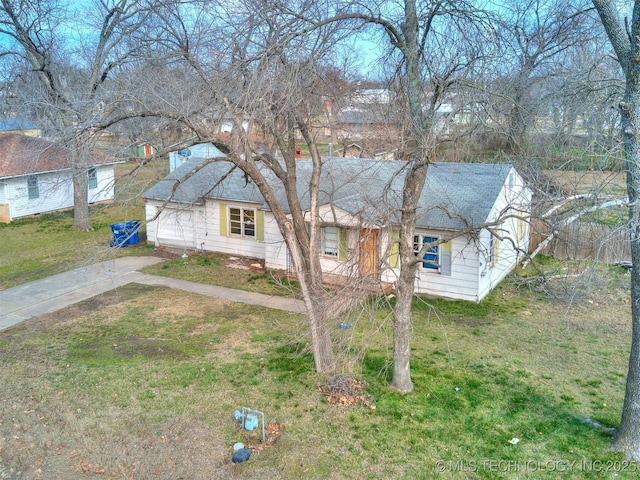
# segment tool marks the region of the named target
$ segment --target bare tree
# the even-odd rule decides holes
[[[278,226],[287,244],[305,296],[316,366],[319,371],[329,371],[335,367],[327,329],[327,305],[322,286],[322,273],[318,258],[317,243],[320,226],[318,181],[322,173],[322,162],[310,124],[320,99],[313,95],[316,66],[326,48],[364,28],[376,27],[389,46],[388,61],[395,62],[398,81],[403,93],[402,102],[406,107],[406,129],[400,140],[407,155],[399,225],[400,276],[398,280],[394,313],[394,370],[392,386],[402,393],[411,392],[410,359],[411,310],[417,268],[421,261],[414,253],[414,234],[418,211],[418,203],[437,144],[437,112],[448,91],[480,57],[478,40],[484,33],[481,20],[486,16],[470,2],[436,1],[422,2],[401,1],[399,9],[356,3],[319,5],[312,2],[285,2],[274,5],[251,2],[236,4],[229,8],[230,25],[237,26],[229,35],[235,40],[228,48],[228,67],[218,72],[215,93],[208,104],[212,107],[221,101],[235,122],[235,133],[228,145],[228,158],[248,174],[258,187],[278,221]],[[296,182],[295,129],[299,130],[310,151],[313,168],[308,187],[311,202],[308,208],[301,207]],[[289,213],[280,205],[254,158],[258,157],[271,171],[286,192]],[[253,133],[242,128],[245,121],[267,134],[277,147],[282,160],[270,154],[269,148],[257,149]],[[190,120],[190,125],[201,138],[210,138],[211,134]],[[304,210],[310,211],[308,230]]]
[[[565,58],[570,50],[587,40],[582,26],[586,19],[584,15],[584,0],[518,0],[501,3],[495,14],[497,48],[495,69],[498,73],[489,87],[493,90],[493,104],[496,109],[492,115],[504,129],[507,151],[520,152],[531,142],[525,137],[536,125],[536,119],[548,117],[548,113],[558,102],[558,94],[561,84],[557,79],[562,78],[567,70]]]
[[[434,1],[420,2],[405,0],[394,8],[353,4],[343,12],[323,22],[358,21],[369,27],[380,28],[388,42],[390,59],[395,59],[396,73],[403,92],[403,102],[406,106],[406,130],[407,172],[403,186],[399,240],[400,272],[396,287],[396,303],[394,309],[394,342],[392,387],[404,394],[414,389],[410,373],[410,352],[411,308],[418,264],[414,250],[415,223],[418,217],[418,202],[423,189],[429,165],[432,161],[438,144],[437,125],[437,113],[449,90],[468,72],[471,65],[479,59],[480,43],[476,41],[484,35],[482,19],[484,15],[473,2]]]
[[[224,62],[207,63],[206,58],[191,51],[183,56],[190,68],[209,84],[209,94],[200,98],[202,108],[189,112],[182,121],[199,140],[211,140],[227,155],[223,158],[242,170],[259,190],[275,218],[290,255],[306,308],[312,351],[317,372],[331,372],[337,367],[330,334],[329,321],[340,313],[349,296],[325,289],[318,246],[322,226],[319,215],[320,195],[319,181],[323,165],[312,124],[325,112],[323,93],[327,90],[322,74],[326,70],[320,60],[340,36],[336,25],[314,30],[304,41],[296,39],[296,32],[304,28],[296,18],[277,16],[271,5],[248,1],[216,10],[215,15],[225,11],[231,21],[226,22],[225,39],[218,47],[225,52]],[[296,157],[296,135],[301,135],[309,150],[312,167],[306,184],[301,184]],[[228,119],[234,123],[230,137],[218,135],[217,124]],[[181,32],[173,30],[177,43],[184,45]],[[311,2],[304,6],[310,11],[318,8]]]
[[[640,462],[640,209],[638,204],[640,189],[640,65],[640,2],[624,2],[625,11],[632,15],[623,17],[618,3],[605,0],[592,0],[608,36],[625,78],[625,90],[623,98],[619,105],[627,171],[627,191],[629,199],[629,230],[631,245],[631,294],[632,336],[625,395],[620,424],[613,439],[613,447],[625,453],[627,457]]]
[[[394,315],[394,364],[392,387],[403,393],[411,392],[410,361],[411,310],[417,268],[421,262],[414,253],[414,235],[420,195],[438,142],[436,125],[437,112],[447,92],[468,70],[470,65],[480,58],[477,39],[483,35],[482,24],[483,14],[470,2],[437,1],[421,2],[405,0],[399,10],[375,5],[347,4],[331,5],[329,17],[326,9],[309,4],[278,4],[276,16],[269,7],[252,5],[251,20],[266,12],[256,32],[268,47],[258,52],[250,48],[236,49],[241,69],[231,74],[243,78],[242,90],[234,83],[233,92],[225,100],[233,117],[239,120],[248,113],[237,93],[252,99],[245,105],[256,105],[255,98],[261,99],[251,118],[274,136],[286,168],[276,159],[263,154],[259,156],[285,185],[292,220],[277,212],[277,207],[269,198],[268,185],[260,177],[253,155],[246,140],[239,139],[231,146],[237,151],[243,145],[245,156],[233,155],[231,160],[250,175],[276,213],[280,229],[294,258],[297,274],[308,279],[308,304],[321,297],[321,271],[318,264],[316,242],[319,225],[317,191],[323,165],[307,120],[312,116],[308,100],[314,86],[301,80],[299,59],[321,58],[304,46],[325,44],[339,40],[347,28],[379,27],[390,48],[389,58],[396,62],[396,73],[403,92],[403,102],[407,109],[404,151],[408,152],[399,225],[400,276],[397,282]],[[299,129],[310,150],[314,170],[309,187],[311,198],[310,235],[307,230],[302,209],[296,205],[298,197],[295,187],[296,165],[292,156],[294,140],[290,132],[294,126]],[[268,79],[274,79],[271,68],[275,64],[283,74],[279,78],[297,79],[295,84],[283,82],[279,88],[271,81],[266,90],[259,88]],[[313,313],[318,308],[308,308],[312,335],[319,333],[325,336],[325,320],[317,321]],[[330,357],[315,351],[317,368],[324,371],[334,367]],[[235,33],[239,44],[255,48],[257,38]],[[253,75],[248,79],[245,74],[249,59],[256,63]],[[289,52],[296,51],[297,63],[282,54],[285,49]],[[284,20],[284,24],[276,25],[275,18]]]
[[[0,4],[0,34],[3,38],[0,54],[4,61],[5,74],[12,85],[9,106],[16,114],[29,116],[55,141],[69,148],[69,160],[73,173],[74,199],[74,228],[87,231],[92,228],[89,216],[87,171],[91,167],[89,153],[96,143],[100,133],[110,122],[109,118],[118,110],[117,96],[109,86],[109,80],[133,57],[143,44],[137,34],[153,13],[153,4],[142,0],[112,0],[72,5],[54,0],[30,0],[24,1],[2,0]]]

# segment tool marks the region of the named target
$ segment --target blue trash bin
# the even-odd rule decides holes
[[[139,243],[139,236],[138,231],[140,227],[140,221],[134,220],[132,221],[126,221],[125,223],[126,241],[127,245],[133,245]]]
[[[111,225],[111,229],[113,234],[113,239],[111,243],[112,247],[127,247],[127,236],[128,236],[126,228],[125,223],[116,223]]]

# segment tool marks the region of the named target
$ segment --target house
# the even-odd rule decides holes
[[[29,120],[20,118],[11,117],[9,118],[0,119],[0,133],[18,133],[29,136],[36,137],[40,137],[41,135],[40,129],[31,122]]]
[[[225,155],[212,143],[208,142],[197,144],[175,151],[169,152],[169,172],[172,172],[192,157],[202,159],[206,158],[221,157]]]
[[[528,245],[531,193],[515,169],[507,164],[483,164],[435,163],[430,166],[420,201],[415,240],[416,252],[427,242],[416,279],[416,292],[446,298],[480,301],[515,267]],[[148,241],[156,245],[183,249],[218,252],[262,259],[267,268],[291,270],[291,260],[274,218],[256,186],[239,170],[227,161],[204,163],[204,159],[192,157],[144,194],[146,212]],[[327,276],[358,275],[391,284],[396,281],[399,271],[397,234],[406,162],[333,157],[325,158],[321,183],[321,265]],[[299,160],[297,164],[298,190],[303,206],[308,207],[308,182],[311,166],[310,160]],[[287,205],[284,191],[265,167],[265,174],[283,205]]]
[[[74,205],[73,192],[72,171],[68,159],[68,150],[44,139],[13,133],[0,133],[0,221],[8,223],[17,218],[47,212],[70,208]],[[91,160],[92,164],[88,171],[88,202],[93,203],[114,200],[114,164],[119,162],[116,158],[104,155],[92,155]]]

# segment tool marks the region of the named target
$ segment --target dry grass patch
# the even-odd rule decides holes
[[[391,325],[348,319],[354,328],[344,331],[335,326],[346,355],[362,351],[364,341],[369,342],[362,362],[330,378],[314,373],[303,317],[157,287],[131,285],[0,332],[0,383],[11,387],[0,390],[0,478],[83,478],[162,479],[435,478],[530,478],[531,472],[436,471],[437,460],[450,466],[496,460],[543,463],[550,460],[618,461],[620,456],[608,450],[609,436],[581,419],[588,416],[609,427],[617,426],[622,400],[627,356],[629,303],[625,302],[624,285],[627,277],[614,271],[596,290],[582,292],[579,304],[570,305],[507,282],[480,305],[429,300],[416,303],[413,321],[412,374],[416,390],[403,397],[389,389]],[[244,431],[232,413],[244,406],[264,412],[268,437],[264,445],[253,432]],[[255,448],[249,463],[231,465],[232,445],[240,441]],[[563,472],[536,472],[536,478],[602,478],[601,473],[570,470]],[[379,319],[389,318],[382,302],[377,304]],[[626,471],[616,478],[635,478]],[[375,336],[367,335],[372,327],[379,330]]]

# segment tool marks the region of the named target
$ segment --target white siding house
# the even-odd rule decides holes
[[[224,155],[220,150],[211,143],[208,142],[194,145],[175,151],[169,152],[169,172],[173,171],[191,158],[197,158],[202,159],[219,157],[223,157]]]
[[[420,266],[416,281],[416,292],[446,298],[480,301],[513,269],[528,246],[528,224],[531,194],[514,168],[510,165],[437,163],[430,166],[425,186],[422,193],[414,243]],[[144,194],[147,223],[147,240],[156,245],[192,250],[209,251],[261,259],[267,268],[292,270],[287,248],[272,214],[255,185],[228,162],[210,163],[176,187],[176,181],[201,166],[204,159],[192,158]],[[324,162],[321,182],[323,194],[320,216],[323,226],[319,245],[323,272],[337,276],[355,275],[386,284],[394,284],[399,274],[397,234],[398,215],[406,162],[363,159],[327,158]],[[308,160],[298,160],[299,195],[303,203],[308,200],[308,176],[311,166]],[[267,175],[282,203],[286,205],[284,194],[272,175]]]
[[[0,134],[0,220],[6,222],[25,216],[65,209],[74,207],[72,173],[67,158],[67,150],[43,139],[16,134]],[[114,164],[119,162],[114,158],[103,155],[94,155],[91,159],[92,164],[87,171],[89,188],[88,193],[88,203],[93,203],[114,200]]]

